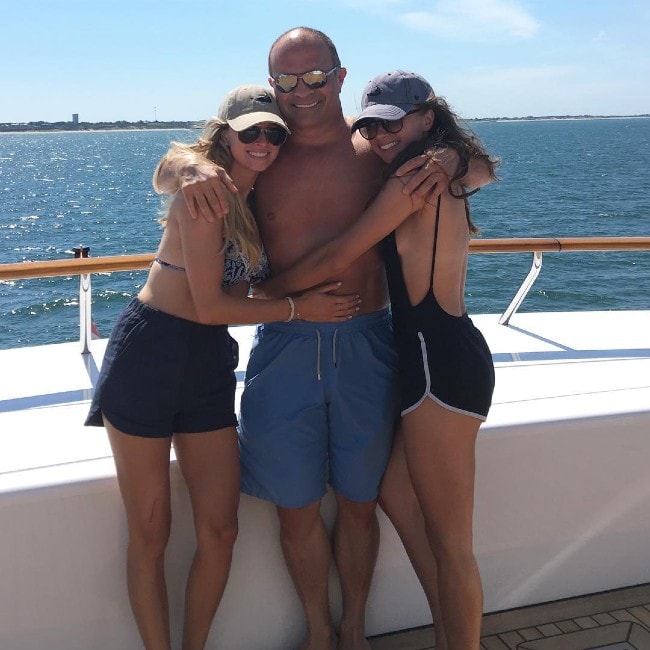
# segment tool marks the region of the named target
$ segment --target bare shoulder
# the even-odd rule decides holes
[[[182,191],[178,191],[169,198],[168,217],[170,219],[192,219]]]
[[[355,132],[351,134],[351,140],[355,151],[358,156],[368,157],[380,161],[372,151],[371,144],[360,135],[359,131],[355,131]]]
[[[466,200],[464,199],[455,197],[449,192],[449,188],[447,188],[440,194],[440,212],[442,216],[447,215],[454,220],[464,224],[466,215]],[[427,209],[432,212],[436,213],[438,201],[437,200],[430,205],[427,201]]]
[[[170,200],[169,208],[167,212],[167,228],[174,228],[179,229],[187,235],[198,237],[202,237],[213,234],[214,232],[221,233],[223,229],[223,220],[219,218],[212,221],[200,218],[194,218],[190,211],[185,198],[182,192],[178,191]]]

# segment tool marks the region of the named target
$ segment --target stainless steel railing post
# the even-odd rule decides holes
[[[91,305],[92,301],[91,286],[91,275],[83,272],[80,276],[79,303],[80,329],[80,340],[81,354],[90,354],[89,342],[91,337],[92,323]],[[73,248],[75,258],[89,258],[90,247],[78,245]]]
[[[508,325],[510,319],[514,314],[522,303],[539,274],[542,266],[542,251],[534,251],[531,269],[521,285],[519,289],[509,305],[500,318],[498,323],[502,325]]]

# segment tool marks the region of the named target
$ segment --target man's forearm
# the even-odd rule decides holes
[[[466,174],[461,180],[462,184],[467,188],[472,189],[478,189],[496,180],[494,169],[494,165],[487,158],[479,157],[472,157],[468,163],[468,169]]]
[[[215,165],[201,155],[184,152],[175,152],[171,150],[163,157],[154,173],[153,181],[154,189],[159,193],[173,194],[189,183],[215,176]]]
[[[494,166],[486,158],[480,157],[471,157],[468,162],[466,172],[458,180],[463,187],[470,189],[478,189],[496,180],[494,173]],[[442,168],[449,178],[453,178],[459,172],[460,157],[456,150],[451,147],[437,149],[434,154],[434,159],[441,168]]]
[[[169,159],[168,155],[165,155],[158,165],[154,173],[153,180],[154,189],[159,193],[172,194],[176,193],[180,187],[180,175],[177,170],[176,161]]]

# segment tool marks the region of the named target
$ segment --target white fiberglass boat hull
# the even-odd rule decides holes
[[[474,316],[493,352],[498,374],[494,405],[477,443],[476,550],[484,583],[486,611],[493,611],[650,581],[650,472],[650,311],[517,314],[508,327],[499,326],[495,315]],[[92,386],[105,345],[103,340],[92,342],[91,356],[81,356],[75,343],[0,351],[0,435],[4,444],[0,462],[0,553],[3,579],[0,588],[0,647],[21,650],[45,647],[51,650],[118,650],[140,647],[128,602],[123,571],[126,526],[107,439],[101,430],[82,427]],[[297,646],[303,634],[302,614],[282,560],[274,507],[244,495],[240,510],[240,528],[230,580],[207,647],[225,650],[283,650]],[[367,632],[372,635],[430,623],[426,602],[394,530],[381,512],[381,546],[367,614]],[[191,559],[193,535],[188,498],[176,464],[172,464],[173,528],[167,559],[173,638],[180,639],[183,583]],[[233,329],[241,344],[242,370],[249,349],[252,327]],[[330,582],[335,615],[341,605],[334,571]],[[329,523],[335,511],[330,495],[322,507]]]

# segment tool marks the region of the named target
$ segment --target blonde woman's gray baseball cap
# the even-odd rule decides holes
[[[366,119],[377,119],[394,120],[401,119],[418,105],[423,103],[434,94],[432,87],[424,78],[415,73],[402,70],[395,70],[377,76],[370,81],[364,89],[361,103],[362,111],[356,118],[352,127],[353,131],[360,127],[360,122]]]
[[[273,93],[270,89],[256,85],[244,85],[231,90],[223,100],[218,110],[217,117],[227,122],[234,131],[242,131],[256,124],[267,122],[278,124],[291,133],[281,114]]]

